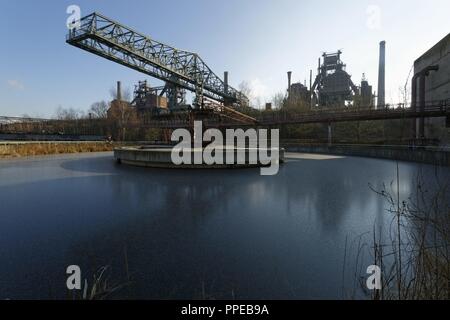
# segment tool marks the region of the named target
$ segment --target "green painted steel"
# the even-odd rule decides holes
[[[72,45],[110,60],[198,94],[200,92],[205,96],[220,102],[231,104],[242,104],[248,102],[248,98],[237,90],[225,84],[206,64],[196,53],[180,50],[157,41],[98,13],[93,13],[80,19],[80,26],[69,31],[66,42]]]

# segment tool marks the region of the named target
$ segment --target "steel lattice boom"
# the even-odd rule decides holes
[[[97,13],[93,13],[80,19],[80,27],[70,30],[66,42],[72,45],[151,76],[197,93],[201,92],[205,96],[226,104],[243,103],[249,101],[242,93],[224,83],[205,63],[196,53],[180,50],[152,39],[104,16]]]

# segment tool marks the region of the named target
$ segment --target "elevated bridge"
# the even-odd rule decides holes
[[[450,115],[450,99],[441,101],[431,101],[427,103],[424,108],[413,108],[402,105],[395,107],[391,107],[387,106],[383,108],[373,109],[364,108],[330,109],[324,109],[302,113],[295,114],[291,114],[284,112],[275,112],[267,114],[263,114],[257,121],[261,124],[268,125],[291,124],[326,123],[357,121],[378,120],[405,119],[420,118],[447,117]]]
[[[254,117],[222,105],[205,103],[205,108],[201,110],[191,110],[190,112],[176,113],[160,117],[144,116],[137,122],[131,122],[127,126],[175,129],[191,127],[193,120],[202,120],[206,127],[262,127],[286,125],[323,123],[327,124],[339,122],[404,119],[446,117],[450,128],[450,99],[425,103],[427,107],[417,109],[401,106],[379,109],[375,110],[350,108],[346,109],[322,110],[300,113],[292,113],[285,111],[279,111],[261,112]],[[0,116],[0,132],[16,128],[15,132],[28,127],[37,127],[44,131],[47,126],[59,127],[64,125],[69,126],[71,122],[76,123],[78,127],[88,128],[103,125],[103,119],[58,120],[52,119],[27,118]]]
[[[249,122],[234,118],[216,120],[212,118],[204,121],[206,126],[241,127],[247,127],[256,126],[261,127],[285,125],[306,124],[323,123],[327,124],[339,122],[365,121],[372,120],[384,120],[405,119],[424,118],[447,117],[447,122],[450,127],[450,99],[440,101],[435,101],[427,102],[425,108],[412,108],[401,105],[394,107],[387,107],[375,110],[366,108],[326,109],[300,113],[294,113],[286,111],[278,111],[262,112],[258,115],[254,117],[248,117]],[[188,118],[184,119],[173,117],[158,119],[156,117],[145,122],[145,126],[160,128],[169,128],[188,127],[191,125]]]

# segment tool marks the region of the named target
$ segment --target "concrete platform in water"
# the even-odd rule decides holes
[[[200,153],[199,157],[203,154],[204,148],[185,149],[184,152],[188,152],[191,151],[191,163],[177,165],[172,160],[172,146],[140,146],[120,147],[114,149],[114,157],[117,162],[130,165],[147,167],[164,168],[198,169],[225,168],[235,168],[258,167],[262,167],[270,164],[263,164],[259,156],[259,151],[262,151],[269,156],[271,151],[277,149],[273,148],[249,148],[223,147],[224,163],[226,159],[226,152],[231,149],[234,149],[234,159],[238,159],[238,154],[242,154],[242,150],[244,150],[245,158],[245,163],[225,164],[206,164],[203,160],[201,164],[195,164],[193,160],[196,154]],[[284,148],[278,148],[278,158],[274,160],[283,163],[284,161]],[[250,152],[256,152],[258,155],[258,159],[256,163],[251,163],[248,161]]]

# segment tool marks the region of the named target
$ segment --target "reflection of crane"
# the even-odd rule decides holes
[[[176,97],[178,90],[186,89],[195,93],[198,106],[202,104],[203,96],[210,98],[228,105],[247,103],[248,99],[240,92],[228,85],[227,80],[223,81],[212,71],[196,53],[183,51],[154,40],[148,37],[97,13],[93,13],[80,19],[80,26],[70,31],[67,39],[67,43],[105,58],[157,78],[166,82],[166,90]]]
[[[338,52],[329,54],[325,53],[323,55],[323,63],[322,65],[319,57],[318,74],[312,87],[312,91],[317,91],[316,101],[317,99],[320,106],[337,106],[344,105],[345,101],[352,100],[352,94],[356,94],[358,92],[358,88],[353,83],[349,74],[345,70],[345,64],[341,61],[340,56],[342,52],[338,50]]]

